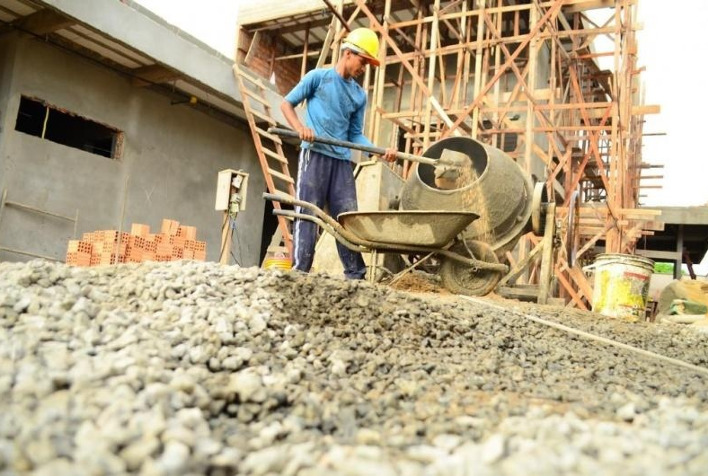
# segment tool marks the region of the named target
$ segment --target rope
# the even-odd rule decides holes
[[[515,314],[537,323],[592,340],[633,352],[648,357],[676,365],[693,371],[704,376],[708,376],[708,369],[704,367],[699,366],[677,359],[669,357],[639,348],[613,340],[576,329],[554,322],[523,313],[514,309],[510,309],[467,296],[458,296],[464,299],[483,305],[505,311],[510,311]]]

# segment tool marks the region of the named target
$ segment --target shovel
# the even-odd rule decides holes
[[[469,164],[469,159],[466,155],[458,153],[450,154],[445,154],[447,148],[443,153],[441,159],[435,159],[402,152],[397,152],[395,156],[399,159],[412,161],[437,167],[445,165],[446,169],[455,174],[459,175],[459,168]],[[313,141],[319,143],[349,148],[358,150],[378,155],[384,155],[387,150],[383,148],[374,146],[368,146],[346,141],[323,137],[319,137],[315,136]],[[269,133],[283,137],[299,139],[299,134],[292,130],[273,127],[267,129]],[[446,171],[446,175],[450,175]]]

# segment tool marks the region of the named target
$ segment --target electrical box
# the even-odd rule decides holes
[[[215,210],[220,211],[226,211],[233,214],[245,210],[246,205],[247,191],[248,173],[239,170],[227,169],[219,172],[218,175],[215,206]]]

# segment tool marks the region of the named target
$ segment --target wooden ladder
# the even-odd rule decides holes
[[[237,79],[246,115],[269,193],[278,194],[286,194],[292,197],[296,196],[294,179],[291,177],[287,158],[284,154],[282,147],[282,141],[279,137],[267,132],[268,127],[279,125],[273,118],[270,105],[265,96],[265,92],[268,87],[262,80],[245,71],[241,68],[234,66],[234,73]],[[290,220],[282,216],[278,216],[278,231],[281,235],[282,241],[292,257],[292,235],[290,229]],[[281,203],[273,201],[274,209],[281,209]]]

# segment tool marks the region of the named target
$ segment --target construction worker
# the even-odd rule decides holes
[[[362,134],[367,98],[366,91],[354,80],[363,73],[367,65],[379,66],[378,53],[379,43],[377,35],[368,28],[358,28],[350,32],[342,42],[339,60],[334,68],[320,68],[309,71],[295,87],[285,96],[281,109],[286,119],[302,140],[298,171],[297,198],[323,208],[328,205],[330,214],[335,218],[342,213],[357,210],[357,199],[350,148],[312,142],[315,136],[331,138],[370,146],[374,145]],[[313,263],[317,234],[317,224],[304,220],[296,220],[294,228],[294,259],[293,268],[308,273]],[[363,279],[367,271],[361,253],[354,252],[337,242],[337,250],[344,269],[344,276],[349,279]],[[295,111],[295,107],[307,100],[306,125],[302,124]],[[397,149],[389,148],[383,157],[388,161],[395,161]],[[312,213],[299,208],[300,213]]]

